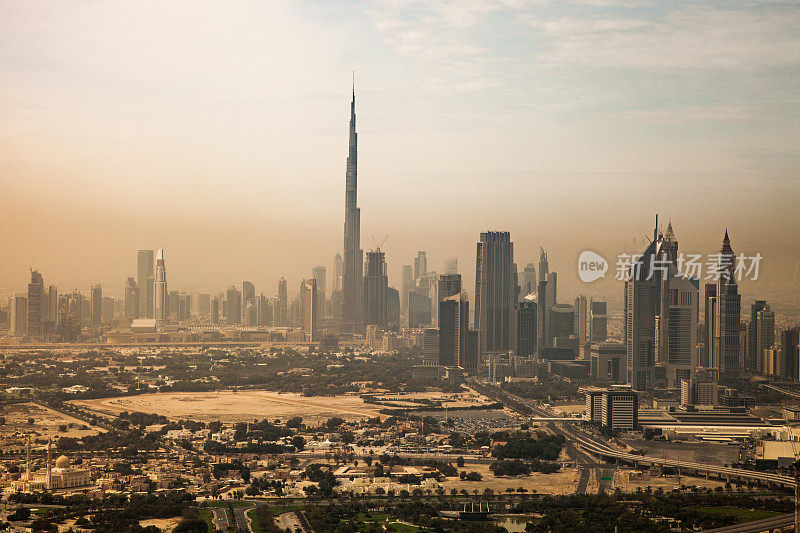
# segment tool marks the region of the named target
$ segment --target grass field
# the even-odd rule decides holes
[[[207,523],[207,532],[213,532],[214,528],[212,520],[213,515],[211,510],[207,509],[199,509],[198,516],[203,519]]]

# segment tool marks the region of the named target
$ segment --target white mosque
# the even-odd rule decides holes
[[[53,467],[51,455],[52,442],[48,442],[46,471],[31,472],[30,451],[30,438],[27,444],[27,456],[25,473],[21,479],[12,484],[12,489],[21,492],[27,492],[47,490],[66,489],[86,486],[91,484],[91,472],[87,469],[79,469],[71,466],[69,458],[63,455],[57,458]]]

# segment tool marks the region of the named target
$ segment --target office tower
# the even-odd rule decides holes
[[[248,281],[243,281],[242,286],[242,291],[241,295],[242,301],[241,307],[243,316],[242,317],[242,323],[245,324],[247,316],[246,310],[248,304],[252,304],[255,308],[255,296],[256,298],[255,288],[254,284]]]
[[[138,309],[140,318],[154,318],[154,313],[155,254],[155,250],[138,250],[137,273],[137,283],[139,299]]]
[[[317,290],[317,296],[318,300],[317,305],[317,309],[319,314],[319,318],[322,319],[325,315],[325,304],[327,296],[326,287],[327,269],[323,266],[315,266],[312,271],[312,277],[316,280]]]
[[[316,281],[314,278],[305,280],[301,284],[300,299],[303,329],[307,339],[312,342],[318,342],[317,301],[318,303]]]
[[[516,330],[517,324],[516,307],[519,288],[517,284],[512,244],[509,232],[499,232],[489,231],[481,233],[480,240],[477,244],[475,304],[475,327],[480,333],[480,353],[495,352],[505,352],[516,349],[517,334]]]
[[[432,323],[431,316],[431,299],[428,294],[428,290],[417,288],[409,291],[409,315],[408,319],[410,328],[419,328],[428,326]]]
[[[543,300],[542,307],[543,316],[542,321],[542,343],[539,347],[540,349],[553,347],[554,339],[558,336],[554,334],[551,322],[553,318],[552,308],[557,304],[557,273],[547,271],[545,282],[539,282],[539,288],[541,292]]]
[[[537,352],[545,348],[550,347],[548,344],[548,338],[545,330],[546,322],[546,316],[549,311],[547,304],[547,276],[549,272],[549,267],[546,252],[540,247],[540,255],[538,276],[537,289]]]
[[[705,304],[704,321],[702,331],[704,348],[704,352],[700,357],[699,365],[704,368],[715,369],[719,368],[718,356],[715,351],[715,343],[714,339],[716,328],[716,313],[717,285],[713,283],[705,283],[704,306]],[[752,362],[754,370],[755,367],[755,357]]]
[[[645,390],[655,387],[655,348],[656,326],[655,318],[661,308],[659,295],[660,283],[659,271],[650,267],[655,265],[660,254],[663,238],[655,228],[653,239],[643,253],[629,271],[624,287],[624,333],[627,359],[626,366],[626,380],[634,389]]]
[[[536,294],[537,288],[536,268],[534,264],[530,263],[525,265],[523,271],[522,288],[520,296],[523,298],[530,294]]]
[[[425,251],[418,251],[417,257],[414,260],[414,279],[416,280],[428,274],[427,267],[427,259]]]
[[[402,277],[400,294],[401,296],[401,312],[407,319],[408,315],[409,307],[408,301],[409,297],[409,293],[414,287],[413,269],[411,265],[402,265]]]
[[[167,317],[174,320],[178,320],[180,301],[181,296],[180,291],[174,290],[168,292]]]
[[[431,366],[432,365],[439,365],[439,330],[436,328],[426,328],[422,334],[422,353],[423,365]]]
[[[219,307],[220,299],[217,297],[215,297],[210,299],[210,319],[212,324],[219,324],[220,311]]]
[[[258,295],[256,302],[256,324],[261,327],[271,326],[273,318],[272,313],[272,307],[268,298],[263,293]]]
[[[465,293],[460,293],[442,298],[438,303],[439,343],[439,366],[461,366],[459,362],[466,358],[466,337],[469,326],[468,322],[469,316],[468,302]]]
[[[44,326],[46,335],[54,331],[57,321],[58,307],[58,293],[56,285],[49,285],[47,293],[48,297],[47,316]]]
[[[355,104],[355,96],[353,88],[349,133],[349,152],[347,160],[346,179],[346,191],[344,237],[343,307],[342,327],[345,331],[354,332],[360,332],[363,328],[362,312],[363,266],[363,252],[360,246],[360,210],[357,205],[357,142]]]
[[[200,316],[200,294],[197,292],[192,292],[190,296],[190,312],[191,316],[196,317]]]
[[[15,336],[24,336],[27,332],[27,296],[24,294],[14,294],[9,300],[10,322],[10,333]]]
[[[523,356],[531,356],[537,353],[537,316],[538,306],[532,295],[527,295],[519,304],[517,334],[518,338],[517,345],[517,354]]]
[[[342,281],[344,268],[344,264],[341,255],[337,252],[333,262],[333,270],[332,291],[340,291],[342,288]]]
[[[758,346],[757,323],[757,317],[759,312],[768,306],[765,300],[757,300],[751,305],[750,318],[750,322],[748,323],[747,334],[746,360],[743,367],[751,371],[761,373],[759,361],[761,361],[761,350]]]
[[[281,326],[288,326],[288,306],[287,283],[285,278],[281,277],[278,284],[278,293],[277,306],[275,314],[276,325]]]
[[[549,309],[550,317],[550,333],[552,341],[552,346],[556,346],[557,340],[562,345],[571,345],[575,347],[577,353],[577,340],[574,335],[575,329],[575,309],[573,305],[567,304],[555,304]],[[573,339],[571,343],[568,340]]]
[[[90,294],[90,325],[93,330],[99,329],[102,323],[102,307],[103,303],[102,298],[102,290],[101,285],[97,284],[92,286]]]
[[[619,383],[625,381],[625,372],[626,350],[624,343],[610,342],[599,342],[591,345],[589,350],[590,368],[590,377],[604,382]]]
[[[184,294],[180,294],[178,300],[178,306],[177,317],[179,322],[186,322],[190,320],[191,316],[191,300],[189,295]]]
[[[43,332],[42,327],[42,309],[44,294],[44,286],[43,279],[40,273],[35,270],[31,270],[31,280],[28,285],[26,314],[27,332],[29,336],[41,336]]]
[[[124,314],[126,318],[131,319],[135,318],[139,316],[138,310],[139,298],[137,285],[133,277],[128,277],[126,281],[124,293]]]
[[[591,343],[603,342],[607,340],[607,303],[605,299],[591,297],[589,303],[589,338]]]
[[[721,274],[717,283],[715,312],[714,351],[718,360],[718,370],[723,377],[738,377],[739,367],[740,335],[741,321],[740,297],[736,280],[734,275],[735,265],[735,256],[732,250],[729,237],[726,230],[720,252],[718,270]]]
[[[588,343],[588,301],[585,295],[580,295],[575,299],[574,310],[574,323],[575,329],[574,333],[578,343],[579,355],[582,357],[586,356]]]
[[[787,380],[796,381],[800,378],[800,326],[796,326],[785,330],[780,333],[780,342],[782,369],[782,378]]]
[[[459,362],[459,365],[465,370],[472,373],[477,372],[481,357],[480,340],[480,332],[475,329],[468,329],[466,339],[466,348],[464,352],[465,355],[464,360]]]
[[[398,290],[388,286],[387,291],[387,321],[389,329],[396,330],[400,327],[400,296]]]
[[[241,294],[234,285],[226,290],[225,305],[225,316],[227,325],[233,325],[240,324],[242,320],[242,303]]]
[[[204,317],[208,317],[210,313],[210,306],[211,298],[209,294],[205,293],[198,294],[198,312],[199,316]]]
[[[112,297],[106,297],[108,296],[102,298],[101,322],[105,324],[113,321],[115,316],[116,300]]]
[[[153,297],[154,303],[154,317],[156,321],[156,328],[159,332],[166,325],[167,317],[168,293],[165,265],[164,250],[159,249],[156,253],[155,280],[154,285],[154,293]]]
[[[680,387],[681,381],[691,379],[697,367],[697,337],[699,317],[699,280],[686,277],[679,272],[675,263],[670,259],[666,276],[662,277],[660,290],[661,300],[661,312],[656,318],[656,355],[658,364],[666,368],[667,386],[673,388]],[[675,252],[674,242],[667,238],[665,256],[671,258]]]
[[[387,326],[387,296],[388,280],[384,252],[378,250],[367,252],[366,257],[363,284],[364,306],[363,316],[366,325],[377,325],[385,330]]]
[[[767,371],[769,366],[765,362],[764,351],[775,346],[775,316],[768,304],[764,304],[761,309],[757,311],[755,323],[755,348],[758,359],[756,371],[761,374],[774,374],[774,368],[772,372]]]
[[[445,298],[461,293],[461,274],[444,274],[439,276],[438,281],[437,300],[441,301]]]
[[[458,261],[456,257],[451,257],[446,260],[444,266],[444,270],[445,274],[452,275],[458,273]]]

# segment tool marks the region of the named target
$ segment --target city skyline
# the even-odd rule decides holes
[[[130,249],[169,249],[171,278],[183,289],[213,291],[246,278],[263,287],[274,287],[282,275],[297,286],[314,265],[330,265],[341,240],[341,182],[345,96],[355,67],[361,117],[361,193],[363,238],[390,236],[384,247],[391,285],[398,286],[402,267],[420,248],[430,253],[432,270],[440,271],[445,258],[460,257],[465,287],[473,286],[470,262],[475,235],[490,228],[513,233],[520,265],[534,260],[539,245],[550,251],[566,292],[579,293],[573,266],[580,251],[591,248],[606,256],[642,247],[618,227],[645,228],[655,211],[677,222],[687,250],[702,253],[716,249],[719,232],[727,226],[742,252],[763,254],[762,284],[775,295],[796,281],[800,246],[793,235],[800,223],[796,147],[791,143],[799,111],[789,73],[796,72],[800,54],[792,30],[798,14],[783,4],[711,4],[655,13],[648,7],[465,5],[456,10],[438,3],[409,14],[404,6],[351,6],[334,18],[325,6],[277,4],[271,12],[233,8],[223,11],[201,2],[184,14],[179,5],[161,6],[160,16],[180,12],[197,24],[186,33],[168,31],[157,14],[132,8],[124,22],[107,6],[2,6],[9,27],[1,58],[9,67],[0,159],[7,204],[0,221],[7,226],[24,220],[27,232],[4,233],[0,250],[9,260],[0,266],[0,295],[7,296],[26,284],[30,265],[66,286],[87,289],[97,282],[118,296],[132,270],[123,259]],[[260,39],[283,39],[280,51],[303,37],[319,58],[308,64],[293,54],[277,59],[269,46],[242,46]],[[131,31],[150,32],[156,37],[151,47],[98,46],[112,31],[122,36]],[[661,38],[641,47],[640,55],[611,60],[611,48],[639,42],[654,28]],[[503,46],[479,31],[518,15],[519,23],[508,28],[511,46]],[[467,62],[440,69],[445,37],[454,39],[451,54]],[[288,28],[269,37],[255,28],[267,16]],[[511,77],[524,51],[543,61]],[[251,64],[276,60],[275,74],[254,76]],[[705,40],[702,55],[684,42],[690,28]],[[221,43],[237,45],[238,61],[226,65]],[[221,25],[209,44],[199,37],[213,19]],[[574,51],[592,43],[596,68]],[[658,75],[642,59],[648,50],[658,57]],[[243,41],[231,43],[226,30],[236,27]],[[108,24],[76,24],[90,14]],[[681,202],[664,206],[663,195],[681,195]],[[627,205],[624,211],[609,213],[610,200]],[[457,65],[480,65],[468,78]],[[621,74],[619,79],[601,75],[603,66]],[[353,23],[366,29],[360,34],[345,31]],[[372,38],[379,47],[357,46]],[[674,81],[660,89],[661,75]],[[709,19],[719,31],[703,29]],[[314,209],[295,209],[313,200]],[[190,98],[184,83],[194,81]]]

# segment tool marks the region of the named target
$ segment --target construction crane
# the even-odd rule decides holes
[[[376,245],[374,235],[372,235],[373,247],[374,251],[380,252],[382,247],[388,238],[389,234],[387,232],[387,234],[381,242]]]

